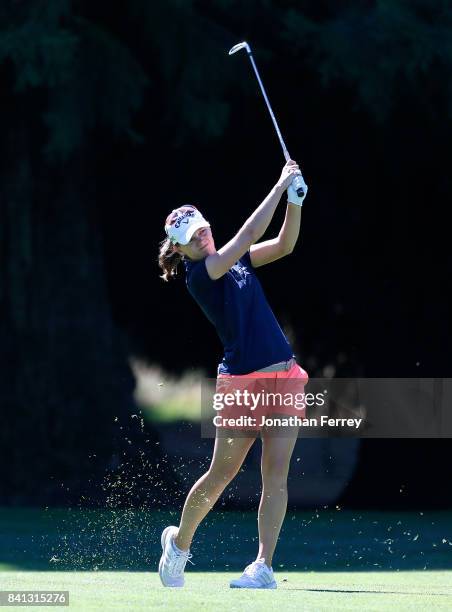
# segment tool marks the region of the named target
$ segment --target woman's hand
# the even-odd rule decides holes
[[[292,182],[296,174],[301,174],[298,164],[292,160],[288,160],[283,169],[280,177],[277,183],[277,187],[281,188],[283,190],[287,189]]]

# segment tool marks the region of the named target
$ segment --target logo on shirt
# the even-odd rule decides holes
[[[230,271],[236,283],[238,284],[239,288],[241,288],[246,285],[246,279],[250,274],[246,266],[243,266],[239,261],[233,266],[231,267]]]

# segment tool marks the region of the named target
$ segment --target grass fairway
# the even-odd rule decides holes
[[[452,572],[372,572],[322,573],[280,572],[276,575],[279,582],[277,590],[267,591],[232,590],[228,588],[228,581],[237,574],[230,572],[188,572],[185,589],[164,589],[155,573],[127,572],[0,572],[1,589],[24,590],[41,589],[68,590],[70,594],[70,610],[150,610],[154,609],[198,611],[203,610],[266,610],[278,605],[286,610],[452,610]]]
[[[160,533],[164,526],[177,522],[178,512],[137,510],[25,509],[0,509],[0,590],[65,590],[70,592],[70,610],[207,610],[267,610],[275,606],[288,610],[426,610],[452,610],[452,514],[447,512],[355,512],[326,509],[308,512],[288,512],[273,565],[279,589],[271,591],[231,590],[229,584],[255,556],[257,544],[255,512],[212,512],[201,526],[192,547],[194,566],[187,565],[185,589],[165,589],[161,585],[156,571],[160,554]]]

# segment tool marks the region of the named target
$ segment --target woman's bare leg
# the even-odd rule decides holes
[[[271,431],[263,429],[262,434],[262,457],[261,462],[262,484],[262,492],[258,514],[259,548],[257,559],[265,559],[266,564],[271,567],[274,552],[287,507],[287,479],[291,458],[298,434],[298,427],[284,428],[283,433],[277,434],[273,427]]]
[[[217,501],[224,489],[236,475],[256,437],[247,438],[243,437],[229,438],[216,436],[215,443],[211,464],[209,469],[193,486],[186,499],[182,513],[178,533],[174,540],[177,547],[182,550],[188,550],[197,527]]]

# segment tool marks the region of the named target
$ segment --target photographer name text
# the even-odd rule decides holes
[[[229,418],[216,415],[213,419],[213,424],[217,427],[264,427],[262,426],[272,427],[276,426],[283,427],[344,427],[358,429],[363,421],[363,418],[334,418],[323,415],[317,418],[304,418],[296,416],[278,417],[274,416],[270,417],[266,416],[262,416],[258,419],[254,417],[242,415],[235,418]]]

